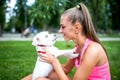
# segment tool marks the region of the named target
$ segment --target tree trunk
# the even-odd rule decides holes
[[[0,37],[2,37],[2,27],[0,23]]]

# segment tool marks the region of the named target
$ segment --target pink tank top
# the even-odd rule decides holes
[[[108,60],[104,65],[100,66],[95,66],[91,74],[88,79],[89,80],[111,80],[110,75],[109,65]],[[80,54],[80,61],[78,61],[77,57],[75,60],[75,65],[77,69],[80,65],[82,61],[83,56],[85,52],[85,51],[90,43],[93,42],[89,39],[87,39],[83,48]],[[78,52],[78,48],[76,48],[76,52]]]

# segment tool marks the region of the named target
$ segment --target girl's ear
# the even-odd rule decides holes
[[[81,32],[82,29],[80,28],[82,28],[80,23],[76,22],[75,25],[75,32],[77,35],[80,31]]]

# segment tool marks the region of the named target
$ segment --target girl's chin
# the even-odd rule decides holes
[[[71,41],[69,40],[71,39],[67,38],[64,37],[65,42],[66,41]]]

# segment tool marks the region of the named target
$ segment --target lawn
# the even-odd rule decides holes
[[[33,71],[37,55],[36,50],[35,52],[35,47],[31,45],[31,41],[0,41],[0,80],[19,80],[23,77],[29,74]],[[106,49],[107,49],[110,62],[110,67],[112,78],[112,80],[120,80],[120,73],[119,75],[120,71],[120,63],[119,65],[120,59],[120,54],[119,56],[120,48],[119,50],[120,46],[120,41],[110,41],[108,42],[102,42]],[[56,42],[55,45],[56,46],[60,49],[69,49],[73,48],[74,44],[72,42],[69,47],[67,46],[65,42]],[[64,58],[59,58],[59,59],[61,63],[66,63],[64,62],[68,59]],[[73,76],[73,75],[75,71],[75,67],[70,74],[68,75]]]

